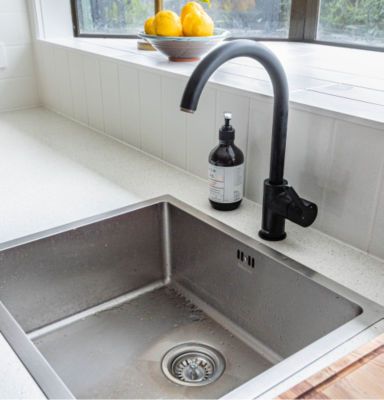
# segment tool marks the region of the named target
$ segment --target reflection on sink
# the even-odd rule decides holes
[[[0,299],[9,312],[0,312],[0,328],[4,327],[6,337],[48,397],[62,397],[66,387],[77,398],[217,398],[231,392],[235,398],[239,387],[250,396],[256,396],[363,330],[384,315],[382,308],[278,253],[170,197],[165,197],[116,211],[6,244],[0,254]],[[33,342],[33,346],[27,338],[15,340],[17,327],[10,313]],[[47,360],[53,370],[50,379],[46,379]],[[176,346],[166,362],[162,358]],[[220,363],[223,371],[216,375]]]

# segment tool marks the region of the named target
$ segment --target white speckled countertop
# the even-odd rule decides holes
[[[216,211],[211,208],[207,199],[207,182],[108,137],[102,135],[42,108],[0,114],[0,136],[2,144],[0,150],[0,189],[2,196],[0,204],[0,242],[13,239],[164,194],[169,194],[187,203],[250,236],[259,240],[257,236],[261,218],[261,206],[245,199],[240,209],[227,213]],[[372,300],[384,305],[384,262],[333,239],[311,228],[304,229],[288,222],[287,227],[288,238],[282,242],[265,242],[271,247],[298,261]],[[4,340],[0,337],[0,398],[32,398],[41,397],[41,393]]]

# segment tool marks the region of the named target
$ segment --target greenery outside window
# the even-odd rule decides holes
[[[317,34],[317,39],[333,42],[342,42],[354,44],[368,45],[384,47],[384,0],[322,0],[320,10],[319,26]]]
[[[255,39],[272,40],[284,40],[313,42],[371,49],[384,51],[384,0],[211,0],[211,9],[205,3],[204,6],[215,22],[215,26],[230,30],[234,38],[246,37]],[[142,30],[145,20],[154,14],[154,0],[71,0],[75,36],[92,37],[135,37],[138,31]],[[172,10],[179,13],[182,7],[188,0],[163,0],[163,8]]]

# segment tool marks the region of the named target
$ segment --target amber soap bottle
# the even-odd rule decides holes
[[[241,203],[243,197],[244,183],[244,156],[242,151],[234,144],[235,134],[235,130],[230,124],[232,117],[231,113],[227,112],[224,115],[225,122],[219,131],[219,144],[211,152],[209,156],[209,169],[208,173],[209,183],[209,200],[213,208],[224,211],[229,211],[238,208]]]

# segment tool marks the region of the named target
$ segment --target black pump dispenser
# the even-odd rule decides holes
[[[209,156],[209,200],[213,208],[225,211],[236,209],[241,203],[243,195],[244,167],[244,156],[241,150],[234,144],[235,134],[235,130],[230,123],[232,116],[228,111],[224,113],[225,122],[219,130],[219,145],[212,150]]]
[[[224,116],[225,120],[225,124],[220,128],[219,133],[219,140],[222,141],[233,141],[235,137],[235,130],[230,123],[232,117],[231,113],[225,111]]]

